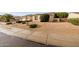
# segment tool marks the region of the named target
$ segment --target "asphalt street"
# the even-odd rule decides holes
[[[8,35],[1,32],[0,33],[0,47],[50,47],[50,46],[39,43],[31,41],[28,41],[28,40],[17,37]]]

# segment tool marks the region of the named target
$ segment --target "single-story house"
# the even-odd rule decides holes
[[[28,20],[30,20],[34,22],[40,22],[40,16],[43,14],[35,14],[31,15],[27,15],[23,17],[22,18],[23,21],[25,18],[26,22]],[[49,21],[53,21],[54,15],[54,13],[46,13],[49,14],[50,18],[49,16]]]
[[[30,20],[34,22],[37,21],[35,22],[40,22],[41,18],[40,20],[40,16],[43,14],[35,14],[33,15],[28,15],[26,16],[26,20]],[[54,20],[60,22],[59,18],[54,18],[55,13],[53,12],[49,12],[51,13],[45,13],[49,15],[49,22],[53,22]],[[64,19],[65,21],[65,18]]]

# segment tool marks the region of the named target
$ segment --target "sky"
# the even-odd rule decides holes
[[[15,16],[22,16],[32,14],[37,14],[46,13],[44,12],[0,12],[0,15],[7,14],[11,14]]]

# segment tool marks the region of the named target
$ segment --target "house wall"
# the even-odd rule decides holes
[[[40,21],[40,16],[42,15],[34,15],[33,17],[33,21],[41,22]],[[54,13],[49,13],[49,21],[53,21],[54,17]]]
[[[32,20],[32,22],[40,22],[40,16],[42,15],[30,15],[32,16],[28,15],[30,16],[26,16],[26,20]],[[60,22],[60,19],[58,18],[54,18],[54,13],[48,13],[49,15],[49,22],[53,22],[55,20],[58,22]],[[75,17],[79,17],[79,15],[69,14],[69,17],[67,18],[71,18],[75,16]],[[62,18],[63,21],[67,21],[67,19]]]
[[[26,20],[27,19],[32,20],[32,16],[27,16]]]
[[[79,14],[75,13],[69,13],[68,19],[69,18],[79,18]]]
[[[32,18],[33,22],[37,21],[35,22],[40,22],[40,16],[42,15],[33,15]],[[49,21],[53,21],[54,17],[54,13],[50,13],[52,14],[49,14]]]
[[[40,22],[40,16],[42,15],[37,15],[36,18],[37,16],[36,21]]]
[[[14,16],[15,20],[17,21],[21,21],[22,17],[18,16]]]
[[[50,13],[52,14],[49,14],[49,22],[52,22],[54,19],[54,13]]]
[[[33,16],[28,16],[27,19],[29,19],[33,21],[34,22],[40,22],[40,15],[31,15]]]

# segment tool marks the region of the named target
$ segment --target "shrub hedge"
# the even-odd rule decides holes
[[[37,28],[37,24],[32,24],[28,26],[31,28]]]
[[[39,21],[44,22],[48,22],[49,20],[49,15],[47,14],[43,14],[43,16],[42,14],[40,18],[41,20]]]
[[[75,25],[79,25],[79,18],[71,18],[73,19],[70,19],[67,21]]]
[[[6,25],[8,25],[13,24],[11,22],[7,22]]]
[[[57,12],[56,14],[55,12],[54,18],[67,18],[69,14],[66,12]]]

